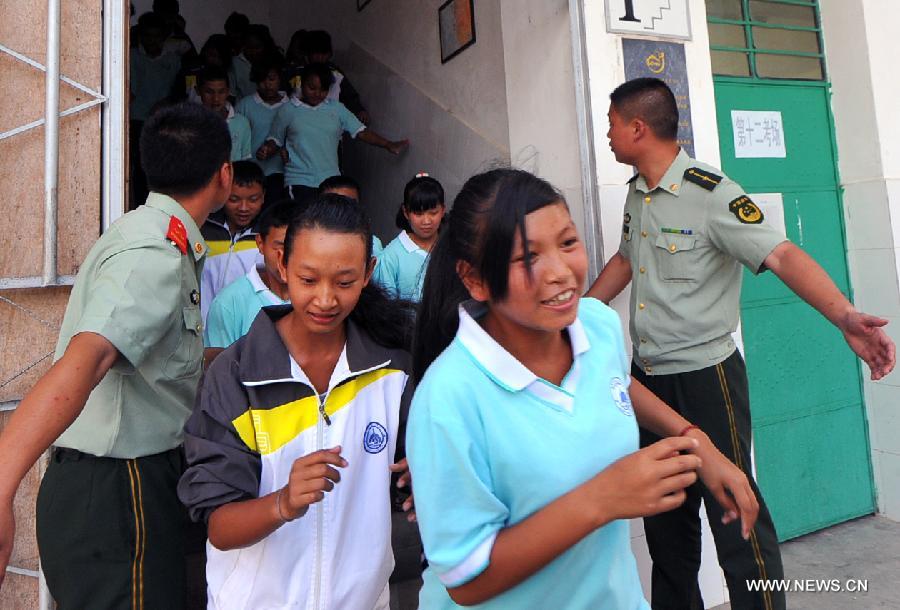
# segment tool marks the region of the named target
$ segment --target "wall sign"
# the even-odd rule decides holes
[[[780,193],[755,193],[748,195],[753,202],[759,207],[763,214],[764,219],[763,223],[774,228],[781,234],[786,236],[786,230],[783,205],[783,195]]]
[[[688,7],[688,0],[606,0],[607,31],[657,37],[668,37],[691,40],[691,34]]]
[[[731,115],[733,131],[735,158],[786,158],[786,151],[782,116],[780,111],[754,111],[732,110]]]
[[[671,88],[675,96],[679,111],[678,142],[690,156],[694,157],[694,140],[691,117],[689,84],[683,43],[678,43],[622,38],[626,81],[641,77],[652,77],[661,79]]]

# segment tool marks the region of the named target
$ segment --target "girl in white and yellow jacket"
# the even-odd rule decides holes
[[[405,471],[402,442],[411,390],[407,347],[412,311],[410,303],[393,301],[369,281],[374,264],[368,220],[359,204],[339,196],[326,194],[300,210],[288,228],[280,271],[285,274],[292,304],[262,309],[247,335],[219,355],[206,374],[194,413],[186,425],[185,447],[189,466],[179,485],[179,494],[195,519],[206,519],[209,531],[207,551],[208,608],[217,610],[286,608],[358,610],[388,609],[388,580],[394,565],[391,547],[391,472]]]

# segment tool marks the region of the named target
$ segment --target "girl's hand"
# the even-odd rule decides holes
[[[287,149],[288,148],[280,148],[278,152],[279,152],[283,162],[288,164],[289,160],[289,153]]]
[[[725,510],[722,520],[723,525],[729,523],[740,517],[742,537],[747,540],[758,516],[759,504],[745,473],[723,455],[713,444],[707,435],[699,429],[692,429],[687,433],[700,443],[693,453],[702,459],[702,465],[697,472],[702,482]]]
[[[263,143],[257,151],[256,154],[256,158],[259,160],[266,160],[271,157],[277,152],[279,148],[273,141],[270,140]]]
[[[288,483],[276,499],[281,505],[276,507],[279,511],[279,517],[288,521],[296,519],[305,514],[310,505],[320,501],[324,498],[325,492],[331,491],[336,483],[340,481],[341,475],[335,467],[345,467],[349,464],[340,454],[341,446],[318,451],[299,458],[293,463]]]
[[[697,481],[697,470],[701,468],[703,462],[697,455],[680,453],[696,450],[699,443],[694,439],[686,437],[667,438],[618,460],[600,473],[590,481],[594,505],[605,507],[604,512],[609,511],[607,522],[612,520],[650,516],[671,510],[681,505],[686,499],[685,489]]]
[[[401,473],[395,485],[399,488],[409,487],[411,493],[402,505],[403,511],[407,513],[407,519],[410,523],[417,521],[414,506],[414,498],[412,492],[412,481],[407,459],[403,459],[389,467],[390,471],[394,473]]]

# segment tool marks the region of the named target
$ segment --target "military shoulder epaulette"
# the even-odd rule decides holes
[[[695,167],[691,167],[684,172],[684,179],[689,181],[707,190],[711,191],[715,189],[722,180],[722,176],[717,175],[702,169]]]

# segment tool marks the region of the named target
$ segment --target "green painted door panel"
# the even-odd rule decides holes
[[[874,501],[866,423],[857,361],[838,331],[769,272],[756,277],[745,271],[742,295],[742,331],[749,376],[753,421],[755,458],[758,479],[782,541],[873,511]],[[851,294],[846,262],[841,202],[826,84],[781,84],[716,78],[715,89],[717,114],[723,170],[749,193],[782,193],[786,236],[820,263],[847,297]],[[731,123],[731,110],[781,111],[787,158],[735,159]]]

